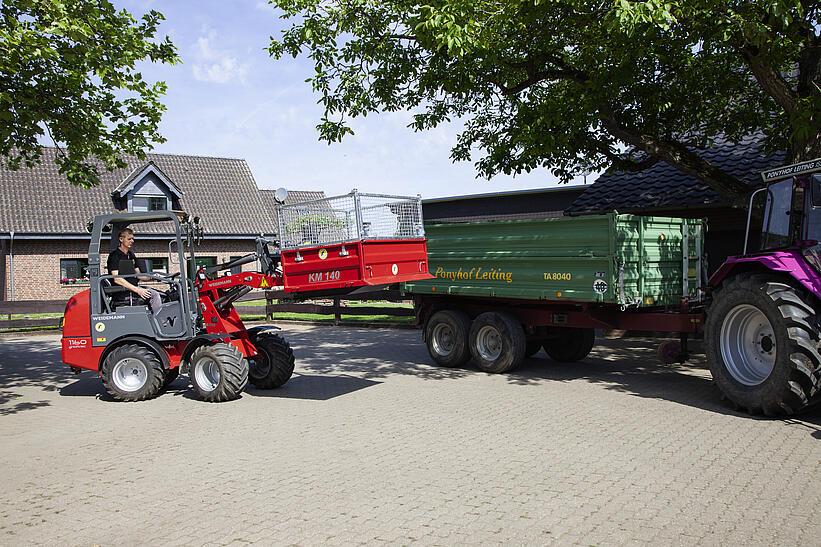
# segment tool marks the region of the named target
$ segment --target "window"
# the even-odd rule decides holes
[[[167,210],[167,199],[164,197],[148,197],[148,211],[160,211]]]
[[[217,265],[217,258],[213,256],[197,256],[195,260],[197,267],[202,266],[209,267]]]
[[[764,218],[763,249],[770,249],[782,247],[789,244],[790,223],[791,217],[790,213],[793,200],[792,191],[792,179],[771,184],[768,190]]]
[[[65,285],[88,283],[89,279],[88,268],[88,260],[83,258],[69,258],[67,259],[60,259],[60,284]]]
[[[166,274],[168,273],[168,258],[157,258],[153,257],[144,259],[146,268],[146,273],[156,272]]]

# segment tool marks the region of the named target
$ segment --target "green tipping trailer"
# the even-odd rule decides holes
[[[701,315],[689,313],[689,303],[701,300],[704,278],[702,255],[705,227],[702,220],[609,213],[605,215],[518,220],[453,223],[425,223],[430,271],[434,279],[404,284],[404,291],[414,297],[418,320],[423,326],[428,349],[436,362],[447,367],[462,364],[472,356],[479,367],[492,373],[508,370],[543,346],[550,356],[561,361],[581,360],[593,347],[593,329],[655,330],[684,333],[696,330]]]

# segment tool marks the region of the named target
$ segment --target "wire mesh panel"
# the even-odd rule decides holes
[[[349,194],[287,205],[279,205],[278,210],[279,234],[282,248],[286,249],[364,239],[404,239],[424,237],[422,218],[421,198],[360,193],[354,191]]]

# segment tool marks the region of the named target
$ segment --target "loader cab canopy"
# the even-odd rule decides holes
[[[146,312],[147,308],[139,302],[136,314],[143,323],[145,332],[158,339],[180,335],[193,329],[193,312],[196,308],[196,291],[193,283],[194,267],[193,243],[202,234],[196,217],[192,223],[188,214],[180,211],[152,211],[132,213],[123,212],[98,215],[87,225],[91,234],[88,257],[89,267],[91,313],[95,315],[111,313],[123,304],[118,299],[124,290],[129,300],[128,307],[134,308],[130,292],[114,283],[114,277],[104,268],[108,254],[119,246],[119,234],[125,227],[131,227],[141,236],[168,241],[168,264],[178,264],[182,275],[154,275],[153,281],[166,285],[162,291],[171,301],[163,304],[163,313],[176,319],[167,326]],[[141,274],[149,270],[140,265]],[[119,276],[126,277],[129,272],[120,272]]]

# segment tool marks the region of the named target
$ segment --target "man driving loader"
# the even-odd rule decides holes
[[[122,269],[124,277],[114,277],[113,282],[127,289],[149,303],[152,313],[156,316],[162,309],[161,292],[149,287],[140,287],[138,283],[140,271],[136,261],[136,257],[132,249],[135,242],[134,231],[130,228],[124,228],[118,233],[119,246],[109,254],[107,261],[107,268],[110,275],[117,276]]]

